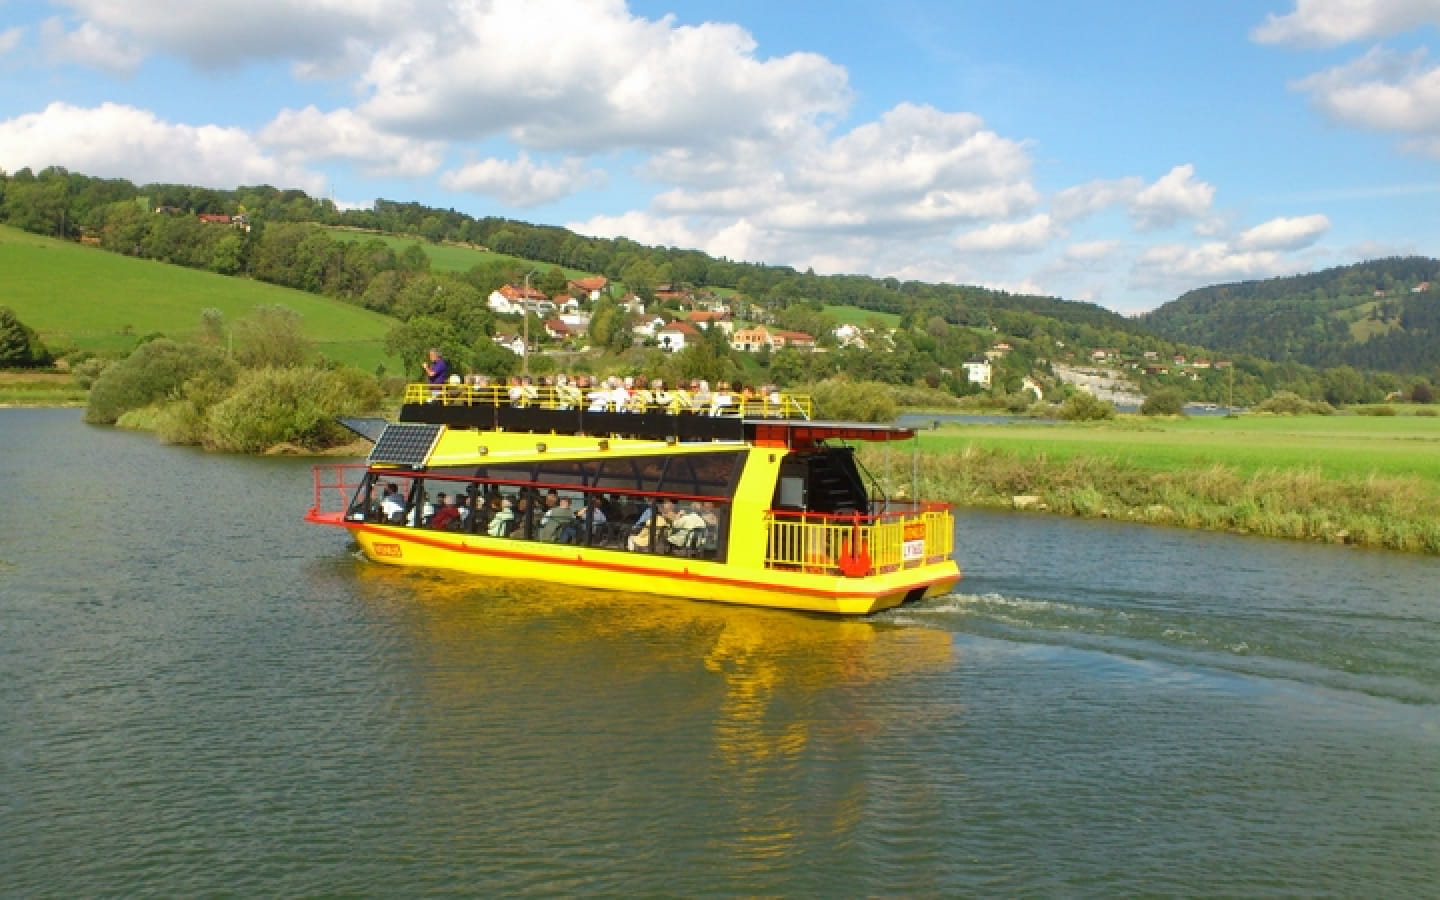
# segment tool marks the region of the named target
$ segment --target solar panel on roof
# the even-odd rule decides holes
[[[408,466],[420,466],[424,464],[443,430],[444,425],[413,423],[391,423],[385,427],[369,456],[369,464],[386,464]]]

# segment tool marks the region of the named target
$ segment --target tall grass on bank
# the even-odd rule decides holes
[[[972,507],[1032,508],[1081,517],[1123,519],[1155,524],[1440,554],[1440,489],[1423,478],[1396,475],[1326,476],[1318,468],[1264,469],[1244,474],[1232,466],[1217,464],[1162,471],[1132,467],[1112,458],[1078,456],[1056,459],[1042,453],[1021,456],[1004,450],[970,447],[958,453],[920,452],[918,462],[920,496]],[[864,448],[860,459],[876,473],[884,470],[877,450]],[[885,486],[893,495],[899,484]]]

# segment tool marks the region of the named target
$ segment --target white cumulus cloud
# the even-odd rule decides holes
[[[1435,0],[1296,0],[1294,11],[1283,15],[1269,14],[1264,23],[1251,30],[1251,38],[1259,43],[1274,44],[1280,43],[1313,47],[1329,47],[1353,41],[1381,38],[1427,24],[1440,26],[1440,3]]]
[[[80,23],[73,31],[93,34],[92,40],[113,42],[137,57],[156,51],[176,55],[201,68],[234,67],[253,60],[289,60],[312,66],[352,51],[357,42],[375,42],[412,23],[443,21],[444,4],[430,0],[307,0],[301,4],[288,0],[206,0],[202,2],[177,3],[172,0],[58,0],[70,10],[69,18]]]
[[[529,207],[557,200],[605,180],[604,172],[586,168],[582,160],[574,157],[565,159],[560,165],[537,164],[522,152],[516,160],[486,159],[442,174],[440,184],[447,189],[493,196],[510,206]]]
[[[997,223],[962,233],[953,240],[953,246],[962,251],[985,251],[1003,253],[1020,253],[1040,250],[1058,236],[1056,225],[1049,214],[1040,214],[1021,222],[1009,223]]]
[[[1131,203],[1131,211],[1139,227],[1146,230],[1168,227],[1183,219],[1202,217],[1210,211],[1215,189],[1212,185],[1195,179],[1193,165],[1185,164],[1174,167],[1170,172],[1139,192]]]
[[[710,23],[681,27],[668,17],[653,21],[631,14],[622,0],[453,0],[446,30],[429,28],[404,31],[377,50],[360,84],[366,98],[359,110],[388,129],[418,135],[473,139],[502,133],[530,149],[590,152],[620,147],[703,147],[746,138],[780,146],[821,117],[842,114],[850,98],[845,70],[815,53],[794,53],[770,60],[758,57],[754,38],[738,25]],[[538,32],[544,35],[543,44],[515,37]]]
[[[87,22],[72,30],[67,30],[59,19],[51,18],[41,24],[41,38],[47,58],[53,62],[86,65],[112,73],[123,75],[132,72],[144,57],[143,50],[115,34]]]
[[[1361,57],[1344,65],[1325,70],[1295,82],[1293,88],[1310,93],[1312,102],[1331,118],[1348,125],[1375,131],[1440,136],[1440,67],[1425,65],[1426,54],[1423,49],[1403,54],[1374,47]]]
[[[284,109],[259,132],[259,140],[266,146],[281,152],[294,161],[334,159],[356,162],[366,174],[381,175],[419,176],[431,174],[441,166],[444,148],[442,142],[417,140],[383,133],[352,110],[342,109],[324,113],[312,105],[300,110]]]
[[[164,122],[148,111],[113,103],[87,108],[54,102],[41,111],[0,122],[0,169],[11,171],[24,167],[36,168],[56,165],[94,176],[123,177],[138,183],[159,182],[230,188],[240,184],[266,183],[297,187],[318,195],[324,188],[322,176],[264,154],[250,134],[241,129],[207,125],[197,126]]]
[[[1235,246],[1243,250],[1252,251],[1279,250],[1295,250],[1309,246],[1330,228],[1331,221],[1322,213],[1307,216],[1276,218],[1246,230],[1235,239]]]

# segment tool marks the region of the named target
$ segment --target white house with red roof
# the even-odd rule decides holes
[[[656,338],[661,348],[669,352],[677,352],[683,350],[688,342],[698,338],[699,332],[695,327],[687,322],[677,320],[668,324],[656,331]]]

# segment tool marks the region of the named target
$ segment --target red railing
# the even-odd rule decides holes
[[[363,483],[363,476],[368,466],[362,463],[323,464],[312,467],[314,496],[309,515],[313,517],[330,516],[343,516],[349,509],[352,498]]]

